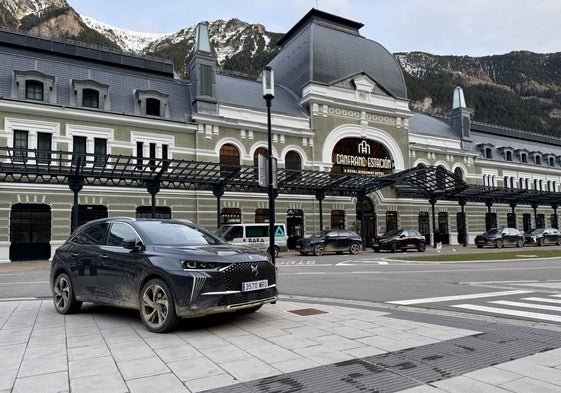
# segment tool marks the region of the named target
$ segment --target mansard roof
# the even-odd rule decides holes
[[[269,64],[274,70],[277,84],[285,86],[297,95],[301,96],[303,87],[310,83],[330,85],[349,75],[363,73],[367,75],[395,98],[407,99],[407,92],[404,78],[401,68],[393,55],[377,42],[364,38],[358,34],[358,29],[363,25],[316,10],[312,10],[292,29],[280,41],[281,51]]]

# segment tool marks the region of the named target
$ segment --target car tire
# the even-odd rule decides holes
[[[419,243],[419,244],[417,248],[419,252],[424,252],[426,249],[426,244],[423,242]]]
[[[82,302],[76,300],[72,282],[67,273],[60,273],[55,278],[52,289],[53,295],[53,300],[56,311],[61,314],[71,314],[77,312],[81,308]]]
[[[399,248],[397,243],[392,243],[390,246],[390,250],[392,253],[396,253],[398,249]]]
[[[310,253],[306,252],[300,251],[300,254],[304,256],[308,255]]]
[[[543,246],[544,244],[544,240],[545,239],[541,238],[537,240],[537,245],[539,246]]]
[[[498,248],[503,248],[503,244],[504,245],[502,240],[497,240],[495,244],[495,247]]]
[[[316,256],[322,256],[324,253],[325,249],[324,245],[320,244],[316,244],[313,248],[313,254]]]
[[[352,243],[349,249],[349,253],[352,255],[354,255],[358,254],[361,250],[362,247],[361,246],[359,243]]]
[[[375,253],[379,253],[380,252],[380,248],[378,247],[374,248],[373,249],[373,250]]]
[[[139,308],[142,321],[149,332],[162,333],[170,331],[176,327],[178,320],[175,309],[175,304],[173,295],[167,284],[160,278],[155,278],[148,281],[143,287],[139,296]]]
[[[274,257],[276,258],[278,257],[280,253],[280,249],[276,246],[274,248]],[[271,249],[267,248],[267,254],[270,255],[270,250]]]
[[[524,246],[524,241],[521,239],[519,239],[516,244],[517,247],[520,248]],[[542,242],[541,246],[542,244],[543,246],[543,240],[544,239],[540,239]]]

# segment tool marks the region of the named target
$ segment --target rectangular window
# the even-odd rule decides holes
[[[73,159],[75,163],[80,163],[80,165],[84,165],[86,150],[86,144],[87,138],[83,136],[74,136],[73,139]]]
[[[14,152],[14,160],[21,161],[26,161],[28,156],[28,131],[18,130],[14,130],[14,138],[13,142]]]
[[[164,144],[162,146],[162,160],[166,161],[167,159],[168,161],[168,145]]]
[[[212,96],[212,82],[213,84],[212,75],[213,77],[212,71],[212,67],[208,65],[201,65],[200,72],[201,78],[200,87],[201,95],[210,96]]]
[[[95,138],[94,141],[94,166],[105,166],[105,164],[107,160],[106,153],[107,155],[107,140],[102,138]]]
[[[153,98],[147,98],[146,101],[146,115],[155,116],[160,116],[160,100]]]
[[[49,163],[51,159],[50,152],[52,149],[52,134],[48,133],[38,132],[37,156],[37,163]]]
[[[150,143],[149,146],[149,158],[150,156],[149,165],[152,171],[156,169],[156,159],[155,161],[156,155],[156,144],[154,143]]]
[[[44,86],[42,82],[34,80],[28,80],[25,84],[25,98],[30,100],[43,101],[43,86]]]
[[[143,165],[143,142],[137,142],[136,145],[136,149],[137,165],[137,169],[142,169]]]

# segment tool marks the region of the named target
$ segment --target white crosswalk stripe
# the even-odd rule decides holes
[[[490,314],[527,318],[532,320],[547,321],[561,323],[561,294],[551,294],[539,296],[517,296],[532,293],[535,291],[512,290],[506,291],[490,292],[475,294],[412,299],[396,301],[389,301],[388,303],[399,305],[411,305],[450,302],[450,307]],[[475,301],[480,298],[479,304],[466,303],[452,304],[461,301]],[[503,300],[507,295],[510,300]],[[502,299],[489,299],[491,298],[504,298]]]

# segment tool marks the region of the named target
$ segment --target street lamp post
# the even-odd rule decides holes
[[[275,208],[275,199],[273,183],[273,166],[272,143],[271,116],[271,102],[274,97],[274,75],[272,67],[268,66],[264,68],[262,81],[263,85],[263,97],[266,101],[267,113],[268,148],[268,187],[269,209],[269,252],[272,264],[275,264],[275,244],[274,240]]]

